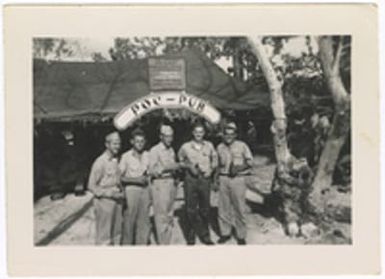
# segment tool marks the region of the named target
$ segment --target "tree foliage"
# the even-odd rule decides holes
[[[33,38],[33,57],[39,59],[47,59],[49,58],[53,60],[60,60],[65,57],[69,57],[73,55],[74,51],[73,48],[67,39],[61,38]]]

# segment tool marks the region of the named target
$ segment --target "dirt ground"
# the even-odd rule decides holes
[[[34,244],[43,246],[50,245],[68,245],[72,246],[85,245],[93,245],[95,237],[94,212],[92,205],[92,197],[90,192],[83,196],[67,195],[64,199],[52,202],[48,196],[44,197],[35,203],[34,208]],[[308,238],[302,237],[288,237],[284,232],[282,225],[272,216],[264,210],[264,201],[263,196],[269,193],[275,165],[269,163],[266,158],[255,158],[256,164],[253,178],[250,184],[250,189],[247,193],[248,206],[247,221],[248,232],[247,241],[248,244],[316,244],[324,243],[333,244],[343,244],[350,243],[350,223],[337,223],[333,224],[330,230],[323,234]],[[186,245],[181,225],[181,209],[183,206],[183,193],[180,189],[175,207],[174,230],[171,242],[175,245]],[[216,221],[217,207],[217,193],[212,192],[211,233],[213,241],[218,240],[218,226]],[[155,245],[154,235],[152,233],[151,238],[152,245]],[[234,245],[235,241],[231,240],[226,245]]]

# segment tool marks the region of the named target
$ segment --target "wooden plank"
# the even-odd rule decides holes
[[[67,195],[64,199],[52,201],[49,196],[44,197],[34,204],[34,243],[37,245],[45,245],[61,234],[86,212],[91,206],[92,194],[88,193],[83,196],[76,196],[72,194]]]
[[[75,212],[60,222],[42,239],[36,243],[36,246],[43,246],[47,245],[54,240],[59,236],[64,233],[76,222],[90,209],[92,205],[92,201],[90,200],[78,211]]]

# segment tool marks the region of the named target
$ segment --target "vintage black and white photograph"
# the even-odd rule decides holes
[[[180,245],[199,246],[295,244],[352,245],[351,186],[351,36],[345,34],[325,35],[261,35],[249,36],[184,36],[81,37],[34,37],[32,42],[33,64],[33,212],[34,246],[91,246],[96,245],[133,246]]]

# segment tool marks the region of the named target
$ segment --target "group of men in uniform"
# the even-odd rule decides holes
[[[194,245],[197,236],[203,244],[210,245],[214,244],[210,237],[209,228],[210,193],[212,189],[219,191],[218,212],[221,235],[217,243],[223,244],[230,240],[234,229],[237,243],[241,245],[246,244],[246,206],[245,202],[246,186],[246,179],[250,174],[253,158],[249,148],[245,143],[237,139],[237,126],[232,122],[226,125],[223,132],[223,140],[215,149],[212,143],[205,139],[205,126],[200,123],[194,125],[192,132],[192,140],[184,143],[176,155],[172,145],[174,134],[172,127],[168,125],[160,125],[160,141],[148,151],[145,150],[146,137],[142,130],[134,130],[131,134],[131,149],[120,156],[121,139],[117,132],[109,133],[105,139],[106,150],[95,160],[90,173],[88,188],[94,195],[94,204],[96,220],[96,245],[148,245],[151,230],[150,213],[150,208],[152,204],[157,242],[161,245],[167,245],[171,243],[174,217],[174,202],[176,198],[177,186],[177,179],[183,177],[184,194],[186,214],[189,227],[186,238],[188,245]]]

